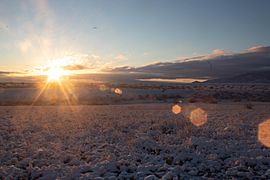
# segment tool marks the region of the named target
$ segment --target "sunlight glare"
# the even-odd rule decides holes
[[[59,67],[50,67],[50,68],[47,73],[47,78],[48,82],[57,81],[59,81],[62,76],[66,74],[64,70]]]

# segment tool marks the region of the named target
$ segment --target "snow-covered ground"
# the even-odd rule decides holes
[[[0,179],[10,178],[31,179],[131,179],[206,179],[210,178],[219,179],[230,179],[234,178],[245,179],[270,179],[270,151],[268,147],[270,143],[269,131],[270,107],[270,103],[254,103],[253,107],[248,107],[243,103],[224,103],[220,104],[181,104],[181,113],[177,114],[172,113],[170,104],[113,105],[99,106],[0,106]]]

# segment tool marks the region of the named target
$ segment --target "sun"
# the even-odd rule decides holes
[[[65,75],[66,75],[65,69],[64,71],[61,67],[53,66],[51,66],[47,72],[47,80],[48,82],[59,81],[61,78],[62,77]]]

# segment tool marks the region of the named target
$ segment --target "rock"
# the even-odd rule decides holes
[[[166,172],[164,171],[161,171],[153,173],[159,178],[160,178],[165,175]]]
[[[49,170],[44,171],[42,173],[42,177],[41,177],[38,179],[45,180],[56,179],[57,177],[57,173],[55,171]]]
[[[94,180],[104,180],[104,178],[102,177],[95,177]]]
[[[214,154],[211,154],[207,155],[207,159],[210,160],[218,160],[219,159],[218,155],[213,153]]]
[[[164,157],[165,162],[169,165],[172,165],[174,158],[173,156],[166,156],[168,157]]]
[[[30,158],[27,158],[23,159],[23,160],[19,162],[17,166],[22,169],[26,169],[29,165],[29,164],[33,162],[32,161]]]
[[[132,174],[127,173],[126,171],[123,171],[119,174],[118,178],[123,179],[129,179],[131,175]]]
[[[178,176],[184,173],[184,170],[183,172],[182,167],[178,166],[176,166],[172,168],[169,170],[173,173],[171,174]]]
[[[93,172],[92,167],[90,166],[81,166],[80,169],[80,173],[85,174],[86,173]]]
[[[106,172],[104,175],[104,177],[110,177],[114,176],[115,178],[117,175],[117,173],[110,172]]]
[[[135,175],[136,180],[137,179],[140,179],[144,177],[145,177],[145,176],[144,172],[137,172]]]
[[[207,168],[210,169],[211,174],[212,173],[216,173],[214,172],[220,171],[221,167],[222,167],[220,162],[218,161],[209,160],[205,161],[207,165]]]
[[[172,173],[170,172],[168,172],[160,179],[165,180],[171,180],[173,177]]]
[[[270,178],[270,169],[269,169],[265,172],[264,176],[265,176],[269,178]]]
[[[80,165],[80,160],[76,159],[72,159],[68,164],[71,166],[76,166]]]
[[[161,149],[160,145],[153,140],[149,138],[139,138],[136,143],[135,146],[139,149],[149,154],[155,155],[159,155],[161,150]]]
[[[105,169],[110,172],[118,173],[119,171],[119,169],[123,169],[123,166],[118,166],[120,167],[118,170],[116,163],[114,162],[107,162],[109,163],[105,164]]]
[[[79,179],[80,177],[80,172],[77,170],[75,170],[69,177],[69,178],[74,179]]]
[[[34,168],[31,172],[31,179],[37,179],[42,176],[42,173],[39,168]]]
[[[198,174],[198,170],[195,168],[194,168],[187,173],[192,176],[196,176]]]
[[[149,175],[145,177],[144,180],[158,180],[160,178],[158,178],[154,175]]]
[[[227,169],[226,173],[224,173],[228,176],[237,176],[238,171],[236,167],[232,168]]]
[[[116,180],[117,179],[116,176],[111,176],[105,179],[112,180]]]
[[[140,171],[135,174],[135,179],[140,179],[152,174],[150,171]]]
[[[246,162],[246,166],[251,167],[257,166],[256,165],[256,160],[252,159],[246,159],[245,164]]]
[[[242,178],[249,179],[247,178],[252,177],[253,174],[250,172],[243,172],[239,171],[241,172],[237,172],[237,176]]]
[[[139,165],[137,169],[137,171],[146,172],[155,172],[156,171],[158,167],[153,165],[148,165],[142,166],[144,165]]]

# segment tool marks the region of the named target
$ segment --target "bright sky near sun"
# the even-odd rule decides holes
[[[270,39],[270,0],[226,0],[222,1],[210,0],[201,1],[197,0],[116,0],[112,1],[102,0],[48,0],[24,0],[1,0],[0,7],[0,70],[22,69],[44,65],[52,60],[67,58],[79,63],[86,63],[94,69],[105,66],[122,66],[126,65],[139,66],[158,61],[171,61],[181,57],[211,53],[215,49],[220,49],[232,52],[237,52],[258,45],[269,45]]]

